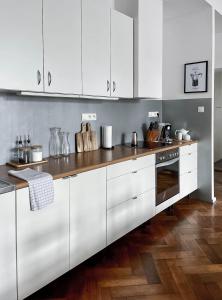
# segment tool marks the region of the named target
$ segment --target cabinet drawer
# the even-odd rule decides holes
[[[197,143],[196,143],[194,144],[193,144],[185,146],[180,147],[180,155],[182,156],[190,153],[197,152]]]
[[[137,170],[155,165],[155,155],[149,155],[143,157],[131,160],[108,166],[107,169],[107,178],[108,180],[113,178],[118,177],[125,174],[130,173]]]
[[[123,202],[141,194],[154,188],[155,188],[155,166],[147,168],[136,171],[130,173],[113,179],[107,182],[107,205],[108,209],[109,209]]]
[[[197,152],[189,152],[191,153],[184,154],[180,159],[180,175],[181,175],[190,171],[198,169],[197,168]]]
[[[111,209],[107,213],[107,243],[110,244],[116,240],[123,236],[138,226],[145,222],[151,218],[155,215],[155,192],[156,191],[152,190],[137,197],[129,200]]]
[[[197,190],[198,186],[197,177],[197,170],[193,170],[186,173],[181,176],[180,177],[180,198],[183,198],[190,194],[196,190]]]

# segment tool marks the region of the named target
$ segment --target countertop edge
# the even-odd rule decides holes
[[[123,155],[121,157],[107,161],[94,164],[90,164],[86,166],[68,171],[61,172],[57,174],[52,175],[54,180],[58,180],[67,177],[71,177],[85,172],[90,171],[109,166],[115,164],[127,161],[133,159],[151,155],[172,149],[179,148],[185,146],[195,144],[199,142],[197,141],[191,141],[187,142],[183,141],[181,142],[176,142],[176,144],[162,147],[164,148],[151,149],[147,148],[149,149],[144,148],[142,153]],[[7,174],[2,174],[5,172],[0,172],[1,177],[8,181],[16,185],[16,190],[22,189],[28,187],[28,183],[22,180],[16,179],[13,177]],[[114,148],[114,150],[107,150],[110,151],[115,151],[115,149],[122,149],[122,150],[127,147],[123,145],[123,146],[119,145]],[[6,168],[6,165],[2,165],[0,168]],[[50,174],[50,168],[48,173]],[[102,150],[100,149],[101,150],[97,150],[97,152]],[[75,155],[77,154],[73,154],[71,155]]]

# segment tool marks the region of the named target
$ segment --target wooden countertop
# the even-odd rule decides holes
[[[183,146],[192,144],[197,143],[196,141],[184,142],[185,141],[179,142],[174,141],[173,144],[165,146],[158,146],[157,148],[155,143],[149,144],[149,148],[132,148],[127,146],[121,145],[117,146],[112,150],[108,150],[100,149],[96,151],[82,153],[78,153],[72,154],[67,158],[61,158],[57,159],[49,158],[47,163],[43,165],[36,165],[31,168],[38,171],[46,172],[52,175],[54,179],[59,179],[95,169],[107,166],[113,164],[140,157],[153,154]],[[27,182],[18,179],[8,174],[9,170],[13,169],[12,167],[4,165],[0,166],[0,178],[10,182],[11,183],[16,185],[16,189],[19,189],[27,187]]]

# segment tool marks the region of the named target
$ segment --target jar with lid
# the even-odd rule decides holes
[[[41,162],[43,159],[43,153],[42,146],[40,145],[33,145],[31,148],[32,158],[32,162]]]

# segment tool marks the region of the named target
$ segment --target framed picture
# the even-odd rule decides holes
[[[208,90],[208,61],[200,61],[202,62],[198,62],[185,64],[184,73],[184,93],[198,93],[207,92]]]

